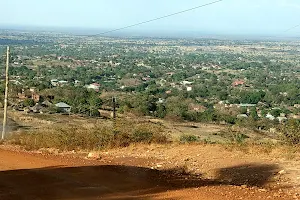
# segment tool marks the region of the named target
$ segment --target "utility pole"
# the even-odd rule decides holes
[[[113,134],[116,136],[118,132],[117,130],[116,123],[116,97],[112,97],[113,109]]]
[[[10,58],[9,54],[10,54],[9,46],[7,46],[6,59],[6,76],[5,91],[4,108],[3,126],[2,137],[1,139],[3,140],[5,137],[6,132],[7,116],[7,111],[8,95],[8,87],[9,79],[8,75],[9,65],[9,56]]]
[[[113,106],[113,118],[115,121],[116,117],[116,97],[114,97],[112,98]]]

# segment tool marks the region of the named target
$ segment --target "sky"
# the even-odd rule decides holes
[[[214,1],[215,0],[117,0],[13,0],[0,0],[1,9],[0,14],[0,26],[21,26],[74,28],[97,29],[109,30],[118,28],[148,20],[187,9]],[[224,0],[218,3],[179,15],[135,27],[129,29],[126,31],[141,31],[198,32],[216,34],[242,34],[253,35],[300,36],[300,26],[287,32],[285,30],[300,24],[300,0]]]

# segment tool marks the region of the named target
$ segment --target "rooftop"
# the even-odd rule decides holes
[[[61,102],[54,105],[57,107],[62,108],[70,108],[72,107],[67,104],[63,102]]]

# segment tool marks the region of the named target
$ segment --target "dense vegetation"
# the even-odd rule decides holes
[[[20,34],[14,33],[12,37],[3,33],[0,41],[20,40],[25,43],[18,43],[12,42],[11,60],[12,66],[10,70],[11,82],[11,97],[15,97],[24,90],[35,87],[41,96],[41,101],[48,100],[53,103],[64,102],[72,106],[72,112],[92,116],[99,116],[98,109],[112,108],[111,97],[117,96],[118,113],[131,113],[169,119],[234,124],[250,127],[259,130],[267,130],[291,119],[299,120],[300,102],[300,63],[296,53],[300,42],[233,40],[201,39],[178,39],[112,38],[33,34]],[[63,85],[55,86],[50,82],[54,79],[65,81]],[[99,90],[87,89],[88,84],[99,84]],[[33,44],[29,43],[33,38],[40,43]],[[11,98],[10,103],[16,105],[15,98]],[[32,106],[33,102],[25,102],[25,106]],[[0,43],[0,48],[4,55],[4,47]],[[5,91],[1,85],[0,89],[1,95]],[[271,115],[275,119],[265,118]],[[3,56],[0,62],[4,63]],[[287,118],[282,121],[280,117]]]

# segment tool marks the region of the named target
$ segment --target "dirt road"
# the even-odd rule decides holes
[[[190,199],[217,200],[250,199],[296,199],[291,196],[286,196],[275,191],[268,191],[263,189],[253,188],[246,188],[242,186],[233,186],[213,180],[202,180],[199,178],[186,177],[182,175],[175,175],[172,170],[166,171],[161,171],[135,166],[133,161],[127,165],[117,165],[112,162],[109,166],[105,161],[92,161],[76,158],[20,152],[0,149],[0,200],[77,200],[82,199],[86,200],[97,199]]]

